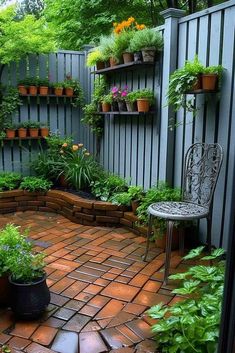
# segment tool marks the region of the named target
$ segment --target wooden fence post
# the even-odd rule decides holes
[[[165,104],[167,103],[166,96],[167,90],[171,73],[176,69],[177,61],[178,39],[178,19],[184,16],[185,12],[182,10],[171,8],[163,11],[161,14],[165,19],[164,34],[164,43],[163,64],[162,87],[162,109],[160,131],[160,155],[159,157],[160,161],[159,165],[160,167],[159,180],[165,181],[172,186],[173,180],[174,166],[174,131],[169,129],[170,122],[172,117],[174,117],[174,113],[170,107]]]

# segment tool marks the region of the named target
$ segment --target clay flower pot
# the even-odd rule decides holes
[[[150,103],[148,99],[142,98],[144,99],[137,99],[137,106],[138,112],[149,112],[150,108]]]
[[[118,65],[118,63],[116,59],[112,57],[109,59],[110,63],[110,67],[113,67]]]
[[[37,95],[38,90],[36,86],[29,86],[29,94],[32,95]]]
[[[111,108],[111,105],[108,103],[102,103],[102,112],[110,112]]]
[[[196,91],[202,89],[202,81],[201,76],[202,75],[198,76],[197,80],[193,83],[191,90],[194,91]]]
[[[44,96],[48,95],[49,88],[45,86],[40,86],[39,89],[39,94]]]
[[[29,136],[32,137],[38,137],[39,135],[39,128],[29,128]]]
[[[18,137],[21,138],[25,138],[27,135],[27,129],[25,128],[19,128],[18,131]]]
[[[57,87],[59,88],[54,88],[54,94],[57,96],[62,96],[63,94],[63,87]]]
[[[123,56],[124,64],[129,63],[134,61],[134,55],[131,53],[125,52],[127,53],[123,53]]]
[[[217,89],[218,79],[218,75],[216,74],[203,74],[202,77],[202,89],[207,90],[215,90]]]
[[[23,95],[26,95],[28,92],[27,88],[25,86],[21,85],[19,85],[18,88],[19,93]]]
[[[10,139],[11,139],[15,138],[16,134],[16,130],[14,129],[6,129],[6,137]]]
[[[154,62],[155,60],[156,49],[154,48],[145,48],[143,49],[142,50],[143,62]]]
[[[41,137],[48,137],[49,135],[49,128],[45,127],[41,127],[40,129],[40,133]]]
[[[179,233],[178,229],[174,228],[173,230],[172,243],[172,250],[175,250],[179,248]],[[165,250],[166,246],[166,234],[164,234],[164,235],[155,239],[155,243],[157,247],[162,249]]]
[[[70,87],[66,88],[65,87],[65,92],[66,96],[71,97],[74,95],[74,89]]]

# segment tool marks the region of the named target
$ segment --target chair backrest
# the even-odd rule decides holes
[[[223,152],[222,147],[218,144],[196,143],[189,147],[185,157],[184,169],[183,192],[182,198],[185,201],[197,204],[206,207],[210,207],[214,191],[218,177],[223,157]]]

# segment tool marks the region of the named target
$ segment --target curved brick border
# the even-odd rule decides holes
[[[58,213],[66,217],[76,223],[92,226],[98,226],[123,225],[129,228],[136,233],[146,235],[147,231],[146,227],[140,227],[136,226],[137,217],[125,207],[114,205],[108,202],[85,199],[67,192],[56,190],[51,190],[45,193],[35,192],[31,193],[23,190],[14,190],[8,191],[0,192],[0,214],[31,210],[35,211],[54,212]]]

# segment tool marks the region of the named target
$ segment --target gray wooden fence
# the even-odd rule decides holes
[[[90,80],[88,80],[88,71],[85,65],[86,52],[58,51],[60,52],[47,55],[31,55],[17,64],[13,63],[4,68],[2,76],[2,84],[13,86],[17,85],[18,80],[31,76],[38,76],[41,78],[49,78],[51,82],[61,82],[66,78],[66,74],[70,73],[74,79],[78,79],[84,91],[86,101],[90,100]],[[62,135],[72,136],[76,142],[86,141],[91,149],[94,153],[94,138],[87,127],[80,122],[82,113],[81,108],[74,108],[71,104],[71,99],[67,98],[45,97],[30,97],[22,97],[22,105],[14,116],[13,119],[15,123],[31,120],[41,122],[45,122],[50,126],[50,130],[54,133],[59,133]],[[39,140],[23,140],[21,141],[13,140],[4,142],[0,152],[0,170],[7,170],[18,171],[24,174],[29,173],[30,163],[42,144]]]
[[[106,169],[130,179],[130,183],[143,185],[146,189],[160,180],[168,181],[172,186],[181,186],[183,162],[185,153],[190,144],[200,141],[205,142],[219,142],[223,147],[225,156],[214,199],[213,216],[213,245],[226,247],[228,238],[228,221],[227,216],[231,207],[231,189],[235,159],[235,102],[234,98],[235,20],[235,0],[231,0],[219,5],[186,17],[181,10],[167,10],[162,14],[165,18],[165,24],[159,28],[164,38],[164,51],[155,66],[135,71],[116,73],[109,78],[109,84],[121,86],[128,85],[130,90],[147,87],[154,90],[156,98],[156,113],[145,117],[139,116],[118,116],[108,115],[104,116],[105,130],[101,145],[100,161]],[[175,115],[166,104],[166,92],[170,75],[175,69],[183,66],[185,61],[193,59],[196,53],[205,65],[213,65],[222,64],[225,68],[221,91],[218,95],[206,95],[196,96],[196,105],[200,110],[195,120],[192,115],[182,110]],[[74,52],[62,51],[48,56],[31,57],[17,65],[13,63],[3,72],[3,82],[15,85],[18,79],[25,77],[26,73],[30,75],[39,74],[42,78],[50,74],[52,81],[62,81],[67,73],[71,72],[74,78],[79,78],[85,92],[86,100],[89,101],[92,90],[94,76],[84,67],[86,52]],[[52,131],[60,130],[62,134],[74,135],[75,140],[82,141],[91,152],[95,152],[95,139],[86,127],[81,124],[80,119],[82,114],[80,110],[72,108],[68,102],[42,99],[31,98],[25,101],[16,117],[17,121],[32,119],[49,122]],[[31,156],[31,152],[35,150],[33,144],[18,148],[16,144],[10,145],[8,141],[0,153],[0,169],[26,171]],[[168,129],[171,117],[182,123],[174,130]],[[203,220],[200,225],[202,237],[206,232]]]

